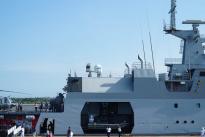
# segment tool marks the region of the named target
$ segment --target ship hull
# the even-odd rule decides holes
[[[36,127],[37,132],[40,133],[40,124],[46,117],[55,121],[54,130],[54,134],[64,135],[67,131],[68,127],[70,126],[75,134],[85,134],[82,125],[82,116],[81,114],[84,107],[87,102],[107,102],[130,103],[133,113],[133,126],[130,132],[132,134],[195,134],[199,133],[201,128],[204,124],[203,118],[205,111],[202,107],[205,103],[203,99],[115,99],[101,98],[100,100],[92,98],[93,99],[86,98],[82,99],[71,99],[64,103],[66,103],[65,111],[61,113],[41,113],[39,120]]]

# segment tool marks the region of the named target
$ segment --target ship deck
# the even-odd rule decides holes
[[[0,111],[0,115],[40,115],[40,112],[30,111],[14,112],[16,111]]]
[[[15,107],[8,111],[0,111],[0,115],[40,115],[41,111],[40,113],[39,108],[37,112],[35,112],[35,109],[33,104],[22,104],[22,111],[16,111],[16,108]]]
[[[141,135],[143,136],[128,135],[123,135],[120,137],[201,137],[199,136],[191,136],[193,135],[187,136],[189,135],[185,136],[184,135],[182,136],[170,136],[172,135],[168,136],[153,136],[143,135],[145,136]],[[108,137],[106,136],[101,135],[99,136],[94,135],[92,136],[85,136],[87,135],[83,136],[76,136],[78,135],[74,136],[75,137]],[[67,137],[65,136],[53,136],[56,137]],[[116,135],[112,135],[114,136],[110,136],[113,137],[119,137]],[[44,136],[35,136],[38,137],[46,137]],[[34,137],[32,136],[25,136],[28,137]]]

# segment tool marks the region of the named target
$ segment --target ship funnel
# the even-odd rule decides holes
[[[141,69],[143,69],[143,61],[139,55],[138,54],[138,58],[141,63]]]

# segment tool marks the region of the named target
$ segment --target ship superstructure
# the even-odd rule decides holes
[[[66,87],[64,88],[67,92],[66,97],[63,104],[57,107],[62,107],[59,112],[49,112],[41,113],[36,126],[36,130],[39,134],[43,134],[47,121],[51,121],[53,125],[53,130],[54,134],[66,134],[68,127],[70,126],[75,134],[105,133],[105,128],[109,126],[116,132],[117,127],[121,126],[123,133],[140,134],[188,134],[199,133],[201,128],[205,123],[204,117],[205,113],[205,58],[203,42],[205,42],[205,38],[201,37],[198,27],[201,24],[205,24],[205,22],[198,20],[188,20],[183,22],[183,24],[192,24],[192,30],[177,30],[175,22],[176,4],[176,0],[171,0],[171,8],[170,12],[171,16],[171,23],[169,27],[165,26],[164,31],[168,34],[181,38],[183,45],[181,45],[182,55],[182,59],[166,59],[165,64],[169,69],[168,74],[163,73],[157,78],[150,64],[145,63],[141,60],[140,64],[134,64],[131,69],[127,64],[127,72],[124,77],[119,78],[111,77],[101,77],[100,67],[95,68],[98,75],[98,77],[91,77],[92,70],[90,64],[87,65],[86,70],[89,74],[88,77],[68,77]]]

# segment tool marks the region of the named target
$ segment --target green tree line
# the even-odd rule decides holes
[[[13,103],[17,103],[28,104],[33,104],[38,103],[38,104],[42,102],[49,102],[51,98],[47,97],[38,97],[34,98],[12,98]]]

